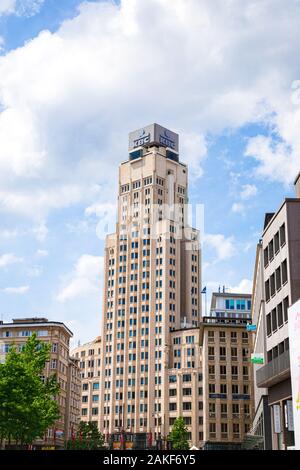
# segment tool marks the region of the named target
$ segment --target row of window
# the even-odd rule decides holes
[[[229,366],[225,365],[220,365],[218,369],[219,371],[219,375],[222,380],[229,378],[227,374],[231,371],[231,377],[233,380],[237,380],[239,373],[239,366],[237,365],[232,365],[231,368]],[[208,368],[209,377],[210,379],[215,378],[216,368],[217,366],[213,365],[209,365]],[[243,366],[242,369],[243,376],[247,381],[249,377],[249,370],[248,366]]]
[[[230,334],[230,339],[233,340],[238,340],[238,338],[242,337],[242,339],[248,340],[249,337],[247,332],[242,332],[240,335],[240,333],[235,331],[231,331]],[[213,330],[208,330],[208,340],[215,340],[215,331]],[[226,339],[226,332],[224,331],[219,331],[219,339]],[[228,333],[227,336],[228,338]]]
[[[99,382],[94,382],[92,385],[92,390],[99,390]],[[87,383],[83,383],[82,385],[82,389],[83,391],[87,391],[89,386],[89,384]]]
[[[270,299],[272,297],[280,290],[282,286],[286,284],[288,280],[287,261],[288,260],[284,260],[281,264],[270,277],[265,283],[265,291],[266,301],[268,302]]]
[[[283,301],[278,304],[276,308],[275,308],[266,316],[267,330],[267,335],[269,336],[273,333],[277,331],[277,329],[281,327],[284,323],[288,321],[288,313],[289,301],[289,297],[286,297]]]
[[[99,402],[99,395],[92,395],[92,401],[93,403],[98,402]],[[82,403],[88,403],[88,397],[87,395],[83,395],[82,398]]]
[[[90,349],[87,351],[87,355],[89,356],[93,356],[95,354],[95,350],[94,349]],[[86,351],[84,350],[80,352],[80,357],[85,357],[86,355]],[[98,348],[97,353],[98,354],[100,354],[100,348]],[[76,357],[78,358],[79,357],[79,353],[76,353]]]
[[[251,310],[251,300],[247,299],[226,299],[225,302],[225,306],[226,310]]]
[[[91,411],[92,416],[97,416],[99,413],[98,407],[93,407]],[[88,409],[86,408],[82,408],[81,412],[82,416],[87,416],[88,414]]]
[[[131,183],[131,187],[133,190],[141,188],[141,180],[137,180]],[[143,179],[143,183],[145,187],[146,186],[150,184],[152,184],[153,180],[152,176]],[[121,186],[121,193],[129,192],[130,188],[130,184],[126,184]],[[131,154],[131,159],[135,159],[132,157],[139,158],[141,157],[140,151],[136,151]],[[157,177],[156,180],[156,184],[161,185],[159,186],[164,186],[164,180],[161,178]]]
[[[5,331],[3,331],[2,336],[3,337],[11,337],[15,336],[24,337],[30,337],[34,332],[39,337],[44,337],[49,336],[49,334],[48,330],[33,330],[35,331],[29,330],[25,330],[19,331],[17,335],[15,334],[16,332],[9,330]]]
[[[192,378],[192,375],[190,374],[183,374],[182,377],[182,382],[191,382]],[[169,383],[176,383],[177,381],[177,375],[170,375],[169,378]],[[198,373],[198,381],[202,381],[203,376],[201,372],[199,375]]]
[[[160,413],[161,411],[161,404],[159,403],[155,403],[154,407],[154,411],[157,413]],[[104,406],[103,411],[105,415],[109,415],[111,410],[110,406]],[[203,401],[199,401],[198,404],[198,411],[203,411]],[[159,424],[160,423],[161,425],[161,418],[155,418],[154,422],[155,426]],[[103,422],[103,426],[104,428],[109,427],[109,420],[107,419]],[[131,419],[132,424],[132,428],[134,425],[134,419]],[[169,410],[172,411],[178,411],[176,410]],[[185,410],[188,411],[190,410]]]
[[[220,360],[224,359],[225,360],[227,355],[229,355],[229,348],[224,347],[226,346],[222,346],[220,347],[219,348],[219,354]],[[215,359],[215,352],[217,348],[213,346],[209,346],[208,349],[208,359],[210,360]],[[237,360],[238,352],[238,348],[236,347],[231,347],[230,350],[230,354],[231,358],[236,358]],[[240,352],[238,353],[242,353],[242,357],[244,358],[248,358],[249,356],[249,349],[247,348],[242,348]]]
[[[208,386],[209,394],[213,394],[218,393],[223,394],[227,394],[228,387],[226,383],[222,384],[222,383],[217,387],[215,383],[209,383]],[[240,393],[245,395],[249,395],[250,391],[250,389],[249,384],[244,384],[241,386],[238,384],[232,384],[231,387],[231,393],[234,394],[238,394]],[[217,393],[215,388],[219,388],[218,392]]]
[[[220,425],[221,438],[227,438],[229,430],[229,426],[227,422],[221,422]],[[232,431],[233,437],[239,438],[240,436],[241,429],[240,428],[240,424],[238,423],[232,423]],[[216,434],[217,424],[215,423],[210,423],[209,426],[209,437],[214,439],[215,437],[216,439],[217,432]],[[250,424],[245,422],[244,427],[244,433],[248,433],[250,429]]]
[[[226,403],[222,403],[218,406],[215,402],[209,402],[209,416],[210,418],[214,418],[216,417],[216,413],[218,410],[222,418],[227,416],[228,410],[228,406],[230,406]],[[249,416],[250,414],[250,405],[245,403],[242,408],[239,403],[235,403],[231,405],[231,411],[232,415],[239,415],[242,411],[244,415]]]
[[[279,252],[280,248],[281,247],[286,243],[286,239],[285,224],[283,224],[268,245],[264,250],[264,267],[265,267],[273,260],[275,255]]]
[[[267,352],[267,358],[268,362],[272,361],[285,352],[289,350],[289,338],[286,338],[285,340],[281,342],[270,350],[268,351]]]

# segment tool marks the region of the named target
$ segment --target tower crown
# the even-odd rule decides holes
[[[129,151],[130,153],[141,147],[147,147],[151,146],[156,145],[171,149],[173,151],[178,153],[179,145],[179,135],[165,128],[158,124],[154,123],[145,127],[132,132],[129,135]]]

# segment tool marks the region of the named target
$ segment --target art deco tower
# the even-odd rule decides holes
[[[187,166],[180,162],[178,151],[178,135],[154,123],[129,135],[129,158],[119,166],[118,214],[115,233],[107,236],[105,250],[105,268],[102,335],[101,391],[100,399],[99,426],[102,432],[110,434],[120,429],[129,430],[135,433],[144,432],[152,433],[154,437],[169,431],[170,413],[169,400],[169,370],[180,370],[184,364],[195,368],[195,361],[174,357],[174,332],[198,329],[201,313],[201,268],[198,231],[188,227],[184,208],[187,203],[188,177]]]

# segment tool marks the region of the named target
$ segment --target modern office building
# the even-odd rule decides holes
[[[220,292],[212,294],[211,309],[207,316],[203,317],[203,321],[200,326],[200,345],[202,349],[203,379],[203,433],[204,449],[240,449],[250,429],[253,415],[253,381],[251,359],[252,338],[251,333],[247,331],[247,325],[251,323],[251,295]]]
[[[263,244],[261,239],[257,246],[254,273],[253,277],[252,304],[251,315],[253,327],[253,356],[252,360],[253,366],[254,396],[254,407],[255,411],[250,434],[255,437],[252,441],[253,446],[258,447],[263,450],[272,450],[271,418],[270,409],[268,405],[268,389],[257,387],[257,372],[264,364],[265,359],[267,355],[265,300],[264,270],[263,251]]]
[[[60,389],[58,400],[61,415],[59,420],[47,432],[43,439],[38,440],[33,444],[37,447],[48,447],[63,448],[65,440],[72,439],[72,433],[76,431],[80,418],[80,378],[78,365],[76,360],[71,359],[69,353],[69,347],[70,339],[73,335],[71,331],[63,323],[59,322],[49,321],[45,318],[25,318],[21,319],[15,319],[10,323],[6,323],[0,322],[0,361],[4,363],[7,352],[13,344],[20,350],[25,344],[28,338],[35,332],[38,339],[51,344],[51,354],[50,361],[45,364],[44,375],[46,377],[52,374],[56,374]]]
[[[115,233],[107,236],[105,248],[104,293],[102,329],[99,420],[100,430],[107,436],[122,431],[135,434],[147,433],[153,443],[169,433],[174,418],[183,412],[181,405],[186,407],[185,412],[192,438],[198,443],[199,433],[198,425],[199,417],[196,403],[182,405],[175,395],[170,396],[170,376],[175,376],[180,385],[182,371],[190,370],[193,379],[187,388],[198,388],[199,381],[194,378],[194,366],[201,361],[195,357],[199,350],[185,341],[188,336],[193,336],[196,344],[196,334],[181,331],[198,327],[201,316],[201,266],[198,231],[189,227],[185,210],[188,194],[188,167],[180,161],[178,150],[178,135],[158,125],[154,124],[129,134],[129,157],[119,166],[118,214]],[[175,354],[192,354],[183,360]],[[186,395],[185,403],[198,399]],[[176,347],[174,340],[181,341],[180,347]],[[176,388],[178,394],[182,392],[179,384]]]
[[[97,422],[97,426],[99,423],[99,406],[100,384],[100,371],[101,361],[100,357],[101,353],[101,337],[97,337],[94,341],[85,344],[76,348],[72,351],[72,355],[79,363],[81,382],[81,395],[80,399],[81,403],[81,420],[86,422],[93,421]]]
[[[272,449],[284,449],[294,445],[293,418],[291,414],[292,393],[290,375],[289,339],[288,322],[288,308],[300,298],[300,173],[295,181],[296,191],[296,198],[286,198],[276,213],[266,214],[262,240],[263,273],[264,293],[263,293],[265,304],[264,310],[266,335],[265,344],[261,344],[261,352],[265,354],[263,366],[256,371],[256,386],[264,390],[263,395],[267,389],[268,403],[271,410],[272,432]],[[256,310],[260,307],[257,305],[253,314],[257,319],[259,315]],[[259,353],[259,346],[255,348]],[[254,284],[258,281],[255,277]]]

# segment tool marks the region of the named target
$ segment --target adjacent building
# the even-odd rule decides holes
[[[93,421],[99,424],[100,378],[101,361],[100,357],[101,353],[101,337],[97,337],[94,341],[85,344],[76,348],[72,352],[72,356],[77,360],[79,364],[81,383],[81,394],[80,399],[81,405],[81,409],[80,413],[82,421],[86,422]]]
[[[25,318],[21,319],[15,319],[10,323],[6,323],[0,322],[0,361],[4,362],[7,353],[13,344],[20,350],[23,348],[28,338],[35,332],[38,339],[51,344],[51,354],[49,362],[46,363],[42,379],[52,374],[56,374],[60,389],[59,395],[57,399],[60,407],[60,419],[55,423],[51,429],[48,429],[43,439],[38,440],[33,444],[37,447],[51,447],[60,448],[64,446],[65,440],[71,439],[80,420],[80,391],[81,385],[78,365],[77,360],[70,358],[69,351],[70,338],[74,335],[63,323],[51,321],[45,318]]]
[[[289,308],[288,316],[289,326],[290,355],[291,383],[292,387],[293,401],[292,405],[294,435],[295,443],[293,447],[296,450],[300,450],[300,299]]]
[[[168,366],[168,409],[166,415],[158,417],[158,423],[154,422],[155,425],[159,425],[161,420],[167,425],[162,427],[162,434],[164,438],[172,427],[177,417],[182,416],[188,430],[188,436],[191,446],[202,447],[203,443],[203,387],[202,364],[202,351],[199,342],[199,327],[177,329],[171,333],[170,356]],[[154,406],[156,410],[156,404]]]
[[[266,214],[260,249],[260,257],[261,269],[255,271],[254,282],[254,292],[258,283],[263,285],[263,289],[258,295],[259,300],[255,303],[252,315],[260,323],[262,330],[258,330],[255,347],[256,353],[261,353],[264,358],[264,363],[256,372],[256,385],[261,391],[256,391],[256,396],[267,396],[268,404],[271,414],[271,436],[273,449],[286,449],[294,445],[293,419],[291,411],[292,395],[290,373],[289,336],[288,323],[288,308],[300,298],[300,173],[295,181],[296,191],[296,198],[286,198],[276,213]],[[256,427],[262,412],[257,409],[254,427]],[[256,402],[258,408],[260,403]]]
[[[257,371],[264,365],[267,354],[266,316],[265,313],[265,295],[263,245],[262,240],[260,240],[257,246],[254,273],[253,277],[252,304],[251,315],[253,327],[253,354],[252,358],[254,387],[254,403],[255,413],[250,434],[254,437],[252,440],[252,446],[260,448],[262,450],[272,450],[272,445],[271,418],[270,409],[268,405],[268,392],[267,388],[259,388],[257,385]]]
[[[221,292],[212,294],[211,308],[209,314],[203,318],[200,328],[200,345],[202,349],[203,383],[203,449],[240,449],[251,426],[253,415],[253,380],[251,360],[252,339],[247,327],[251,322],[251,295],[245,295],[230,293]]]
[[[185,210],[188,196],[188,167],[180,161],[178,150],[178,135],[154,123],[129,135],[129,156],[119,167],[118,213],[115,233],[108,236],[105,244],[104,295],[102,325],[99,419],[99,428],[107,437],[123,431],[135,434],[147,434],[153,444],[169,433],[175,417],[184,412],[193,444],[199,444],[201,415],[198,411],[198,394],[186,395],[181,404],[181,385],[188,376],[187,389],[197,390],[201,388],[200,367],[201,359],[196,337],[201,317],[201,266],[198,230],[189,227]],[[170,380],[177,382],[176,391],[170,392]],[[194,337],[194,343],[185,342],[189,336]]]

